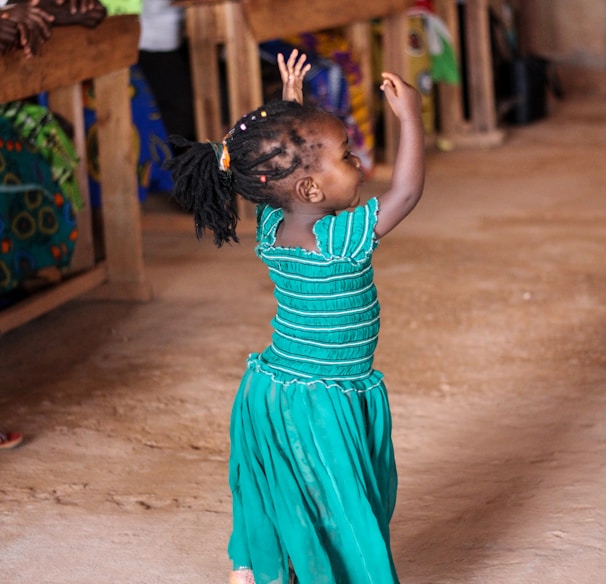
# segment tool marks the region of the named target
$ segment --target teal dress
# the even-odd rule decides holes
[[[289,560],[300,584],[390,584],[398,581],[390,549],[389,524],[395,505],[397,480],[391,435],[391,416],[382,374],[371,367],[379,330],[379,305],[373,280],[372,254],[378,243],[374,235],[378,206],[376,198],[350,212],[323,217],[314,227],[318,251],[275,247],[276,233],[283,211],[260,205],[257,211],[257,255],[265,262],[274,285],[277,308],[271,345],[261,353],[251,355],[234,403],[231,421],[230,487],[233,495],[233,528],[228,551],[235,569],[252,568],[256,584],[287,584]]]

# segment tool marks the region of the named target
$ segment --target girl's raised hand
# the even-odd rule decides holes
[[[383,81],[380,87],[384,93],[391,108],[400,121],[414,119],[418,119],[421,113],[421,97],[419,93],[415,88],[404,81],[399,75],[392,73],[384,72],[382,75]]]
[[[283,85],[282,99],[288,101],[294,101],[303,104],[303,80],[306,74],[311,68],[311,64],[306,63],[306,56],[303,52],[299,55],[299,50],[294,49],[286,62],[283,53],[278,53],[278,65]]]

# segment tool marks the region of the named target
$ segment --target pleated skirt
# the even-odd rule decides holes
[[[299,584],[387,584],[399,582],[390,550],[389,524],[395,505],[397,478],[391,434],[391,418],[386,390],[380,372],[373,372],[368,378],[345,385],[316,381],[281,380],[264,370],[252,355],[235,399],[231,418],[229,479],[233,500],[233,528],[228,550],[234,569],[251,568],[257,584],[288,584],[288,566],[290,560]]]

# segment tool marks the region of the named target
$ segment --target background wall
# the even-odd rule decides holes
[[[565,92],[606,96],[606,2],[599,0],[517,0],[510,2],[517,10],[521,42],[523,48],[526,52],[546,57],[557,65],[557,69]]]

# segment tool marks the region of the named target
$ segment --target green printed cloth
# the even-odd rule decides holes
[[[142,0],[101,0],[101,2],[106,8],[108,12],[108,16],[127,14],[140,14],[142,10]]]
[[[37,148],[26,141],[6,118],[0,116],[0,306],[10,303],[13,294],[29,279],[34,279],[40,271],[50,267],[61,269],[69,266],[78,234],[73,206],[59,182],[54,178],[50,165]]]

